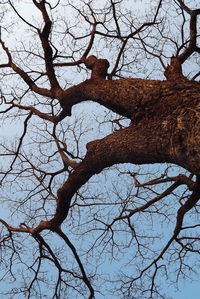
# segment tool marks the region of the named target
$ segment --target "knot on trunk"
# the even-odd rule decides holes
[[[168,65],[164,73],[164,74],[167,80],[172,81],[179,79],[179,80],[181,79],[185,79],[187,78],[183,75],[182,71],[182,67],[181,63],[177,57],[172,57],[171,60],[171,62],[169,66]]]
[[[91,78],[98,78],[105,79],[107,75],[107,71],[109,67],[109,63],[107,59],[97,59],[97,57],[92,55],[93,56],[90,56],[86,59],[85,64],[88,69],[92,70]]]

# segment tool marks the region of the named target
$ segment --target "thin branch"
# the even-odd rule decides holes
[[[18,146],[16,152],[15,157],[13,161],[10,166],[10,169],[12,169],[15,162],[18,157],[19,153],[22,143],[27,131],[28,122],[29,120],[32,116],[32,112],[30,112],[24,122],[24,130],[22,136],[20,137]]]
[[[87,286],[90,292],[88,299],[90,299],[94,298],[94,290],[86,274],[85,270],[77,252],[76,249],[69,239],[66,234],[64,234],[62,230],[59,227],[56,231],[56,232],[65,242],[68,245],[72,252],[78,264],[82,274],[83,278],[82,278],[84,282]]]

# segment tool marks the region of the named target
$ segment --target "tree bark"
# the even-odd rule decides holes
[[[89,180],[93,175],[114,164],[131,162],[135,164],[172,163],[183,167],[196,175],[200,175],[200,138],[199,134],[200,124],[200,84],[183,78],[176,81],[150,81],[138,79],[127,79],[112,81],[96,79],[88,80],[75,87],[65,92],[65,97],[62,98],[62,104],[65,109],[65,103],[72,105],[84,100],[89,100],[97,102],[120,114],[132,119],[132,124],[127,128],[119,130],[100,140],[96,140],[87,144],[87,153],[83,161],[78,166],[59,190],[58,195],[57,209],[55,215],[48,224],[52,230],[56,229],[64,220],[67,216],[70,207],[71,199],[77,190]]]
[[[55,93],[63,109],[61,119],[71,114],[71,109],[74,105],[83,101],[91,101],[96,102],[121,115],[125,116],[131,120],[131,124],[128,128],[121,129],[111,134],[100,140],[95,140],[87,144],[87,153],[83,160],[70,175],[67,180],[58,191],[57,209],[54,217],[49,222],[42,222],[35,229],[35,233],[45,228],[56,230],[66,218],[70,207],[71,200],[76,191],[90,179],[93,175],[114,164],[125,163],[141,164],[164,163],[173,163],[182,167],[194,174],[200,176],[200,136],[199,132],[200,128],[200,83],[189,80],[182,75],[180,65],[175,63],[171,64],[166,72],[167,81],[135,79],[106,80],[106,71],[109,65],[106,60],[89,57],[89,61],[85,63],[88,68],[92,70],[90,79],[66,90],[57,89]]]
[[[119,114],[131,119],[133,124],[127,129],[116,134],[124,136],[118,136],[115,145],[115,134],[108,136],[108,140],[114,144],[110,146],[109,150],[115,157],[115,151],[118,160],[114,163],[125,162],[130,162],[138,164],[168,162],[177,164],[196,174],[200,174],[200,155],[199,151],[200,141],[199,131],[200,121],[200,84],[182,77],[177,77],[177,80],[171,81],[146,80],[138,79],[123,79],[114,81],[97,78],[88,80],[63,92],[61,98],[61,104],[67,115],[73,105],[86,100],[96,102]],[[108,150],[105,145],[104,151],[108,156]],[[128,147],[130,153],[126,153]],[[97,141],[102,144],[103,141]]]

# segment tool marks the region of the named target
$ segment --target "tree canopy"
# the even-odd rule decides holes
[[[167,286],[178,285],[182,280],[193,279],[199,270],[200,239],[199,234],[200,163],[200,70],[199,22],[200,8],[198,1],[166,0],[143,1],[114,0],[90,1],[3,0],[0,5],[1,30],[0,35],[0,83],[1,101],[0,110],[1,134],[0,138],[1,232],[1,294],[7,298],[66,298],[120,298],[169,298]]]

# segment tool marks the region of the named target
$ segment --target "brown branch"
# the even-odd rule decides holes
[[[10,0],[8,1],[10,5],[18,17],[26,24],[30,27],[31,27],[37,31],[39,29],[37,28],[33,25],[34,24],[29,23],[26,19],[22,17],[22,14],[21,16],[15,7]]]
[[[198,72],[193,76],[191,80],[194,80],[200,76],[200,71]]]
[[[88,299],[90,299],[94,298],[94,290],[86,274],[84,267],[76,250],[76,249],[69,239],[66,234],[64,234],[62,230],[59,227],[58,229],[57,227],[56,232],[65,242],[71,250],[76,260],[77,264],[78,264],[82,274],[82,279],[87,286],[90,292]]]
[[[181,0],[177,0],[180,5],[181,8],[189,14],[193,13],[192,12],[192,10]]]
[[[174,236],[177,237],[182,227],[183,220],[186,213],[192,209],[196,204],[200,198],[200,177],[197,176],[196,186],[195,187],[192,193],[189,198],[179,209],[177,213],[177,217],[176,226],[174,230]]]
[[[178,243],[177,235],[178,236],[182,228],[182,225],[183,219],[186,213],[192,208],[193,208],[199,199],[200,197],[200,179],[198,176],[196,186],[193,191],[193,192],[190,197],[182,207],[178,210],[177,215],[177,220],[173,235],[172,236],[159,254],[149,265],[142,270],[138,276],[132,279],[132,283],[137,280],[141,278],[147,270],[151,268],[153,265],[156,266],[157,266],[157,262],[163,258],[163,256],[166,252],[173,242],[175,239]]]
[[[187,175],[180,174],[174,177],[170,177],[163,179],[156,179],[143,183],[142,184],[138,182],[136,178],[136,174],[135,173],[131,173],[129,174],[133,177],[134,181],[136,187],[143,187],[152,185],[165,183],[167,182],[171,182],[173,181],[179,183],[180,185],[183,184],[187,185],[189,188],[189,190],[193,190],[195,188],[196,184],[196,183],[191,180],[191,178],[186,176]]]
[[[12,106],[11,105],[10,109],[14,107],[18,108],[22,110],[29,111],[41,118],[45,120],[51,121],[53,123],[57,123],[59,116],[52,116],[42,112],[34,107],[32,106],[26,106],[18,104],[11,102],[6,102],[6,104],[11,104]]]
[[[124,163],[128,162],[136,164],[150,163],[154,163],[154,156],[149,154],[150,151],[156,155],[157,163],[158,161],[158,156],[157,147],[154,151],[152,147],[156,146],[156,142],[151,143],[151,138],[147,137],[148,133],[146,130],[140,134],[136,128],[129,127],[118,131],[117,131],[100,140],[93,141],[87,145],[88,152],[82,162],[77,166],[74,172],[69,175],[68,179],[58,191],[58,196],[57,207],[55,215],[50,221],[51,222],[50,226],[52,230],[56,229],[67,217],[70,207],[71,199],[81,186],[83,186],[93,175],[101,172],[105,168],[117,163]],[[168,160],[169,161],[173,157],[169,154],[160,156],[160,162]],[[180,184],[176,182],[172,188],[175,188]],[[172,192],[170,188],[166,193]],[[167,194],[163,194],[164,197]],[[139,135],[141,139],[138,138]]]
[[[20,137],[18,146],[16,151],[14,160],[13,161],[10,166],[10,168],[11,170],[13,166],[19,154],[19,153],[22,143],[27,131],[28,120],[32,117],[32,113],[31,111],[25,120],[24,123],[24,130],[22,136]]]
[[[197,50],[197,43],[196,45],[197,39],[197,17],[200,13],[200,11],[199,10],[195,11],[197,10],[193,11],[192,12],[190,15],[190,38],[188,47],[178,56],[178,58],[181,63],[185,62],[188,58],[189,57]]]
[[[143,212],[144,211],[155,203],[159,201],[163,198],[164,198],[172,193],[177,187],[181,185],[181,183],[177,182],[176,182],[173,184],[163,192],[154,198],[150,200],[145,204],[141,206],[134,209],[126,209],[122,212],[129,212],[129,214],[127,215],[123,215],[118,217],[114,219],[114,221],[121,220],[129,218],[135,214],[139,212]]]
[[[8,224],[5,220],[1,219],[0,218],[0,223],[1,223],[7,228],[9,232],[18,232],[29,233],[33,233],[34,230],[31,228],[25,226],[15,227],[12,226]]]
[[[190,15],[190,21],[189,30],[190,36],[188,44],[188,46],[184,45],[183,43],[179,49],[178,53],[179,52],[182,47],[185,46],[185,50],[181,53],[179,54],[177,53],[177,57],[172,57],[171,60],[170,64],[167,68],[164,74],[168,80],[187,79],[183,76],[182,71],[182,64],[195,52],[196,52],[200,53],[200,49],[197,45],[197,18],[199,14],[200,16],[200,9],[193,10],[188,7],[182,0],[177,0],[182,10],[186,12]]]
[[[44,22],[45,24],[42,31],[37,30],[41,41],[44,52],[44,54],[46,69],[50,84],[52,89],[56,88],[60,90],[60,87],[55,74],[53,63],[53,51],[49,41],[49,39],[52,27],[52,22],[50,19],[45,6],[46,2],[44,1],[36,2],[38,1],[32,0],[35,5],[40,11],[43,17]]]
[[[94,13],[90,5],[88,4],[87,4],[90,10],[91,14],[93,18],[92,30],[90,34],[90,39],[88,43],[87,47],[84,52],[82,56],[82,59],[87,57],[89,53],[92,48],[95,38],[95,33],[97,25],[97,21],[95,17]]]
[[[0,39],[0,43],[8,58],[8,63],[6,64],[2,64],[1,63],[0,68],[7,67],[9,67],[13,69],[23,80],[29,87],[31,90],[41,95],[46,96],[52,98],[53,96],[53,95],[52,91],[45,88],[41,88],[37,86],[35,82],[31,79],[25,71],[17,66],[12,60],[12,57],[10,52],[8,48],[6,47],[4,42]]]
[[[124,50],[129,40],[129,39],[134,38],[135,35],[139,34],[142,30],[147,28],[156,24],[156,20],[160,9],[162,5],[162,0],[160,0],[157,7],[156,12],[152,21],[153,22],[148,22],[144,23],[137,29],[133,32],[132,32],[124,39],[123,37],[122,41],[123,41],[121,48],[119,52],[114,66],[110,74],[109,75],[110,79],[116,73],[119,63],[124,52]]]
[[[107,75],[107,69],[109,68],[109,64],[108,60],[104,59],[97,59],[97,57],[95,56],[89,56],[84,62],[87,68],[92,70],[91,77],[91,79],[105,79]]]
[[[116,10],[116,6],[115,8],[116,4],[116,3],[111,0],[111,4],[113,12],[113,16],[115,23],[117,31],[118,36],[121,36],[121,32],[117,17]]]
[[[200,9],[191,10],[182,0],[177,0],[182,10],[186,12],[186,13],[190,15],[190,21],[189,30],[190,34],[189,43],[188,45],[183,52],[176,57],[178,60],[180,64],[182,64],[195,52],[199,52],[199,48],[197,46],[197,18],[200,13]]]
[[[77,66],[84,63],[85,61],[86,60],[82,58],[76,61],[68,62],[57,62],[53,63],[53,66],[57,67],[72,66]]]
[[[56,130],[56,126],[55,125],[53,131],[52,135],[56,144],[58,150],[58,154],[59,153],[62,160],[63,161],[64,169],[68,169],[66,168],[71,167],[73,169],[77,168],[77,167],[79,163],[78,163],[75,161],[71,159],[65,154],[63,150],[60,146],[59,140],[57,138],[55,130]]]

